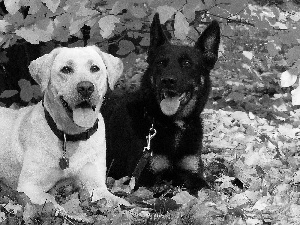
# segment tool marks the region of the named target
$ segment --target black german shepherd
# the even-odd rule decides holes
[[[123,102],[117,102],[117,106],[114,110],[104,114],[107,134],[107,167],[110,167],[108,175],[117,178],[131,176],[143,154],[143,150],[147,143],[146,138],[152,126],[156,130],[156,134],[151,141],[150,150],[152,154],[138,179],[139,186],[151,186],[163,180],[172,180],[172,184],[186,187],[192,194],[207,184],[203,178],[201,154],[203,131],[200,115],[207,101],[211,87],[210,72],[217,60],[220,40],[220,29],[218,22],[214,21],[206,28],[193,47],[176,45],[171,44],[165,35],[161,26],[158,13],[154,15],[150,31],[150,44],[147,61],[149,65],[142,79],[140,89],[132,96],[124,96]]]

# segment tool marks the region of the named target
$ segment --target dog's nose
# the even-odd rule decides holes
[[[85,98],[89,98],[92,94],[94,91],[94,87],[93,83],[92,83],[88,81],[82,81],[77,84],[77,91],[81,96]]]
[[[167,88],[174,87],[177,81],[177,79],[172,77],[164,77],[166,78],[162,78],[161,81],[162,85]]]

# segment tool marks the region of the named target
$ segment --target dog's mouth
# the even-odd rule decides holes
[[[61,98],[59,98],[61,102],[61,103],[67,112],[72,112],[72,110],[69,106],[67,102],[64,100],[62,96],[59,97]]]
[[[176,114],[180,108],[180,106],[182,106],[186,104],[189,100],[191,96],[191,92],[186,92],[180,93],[176,91],[172,90],[162,90],[161,94],[160,95],[160,107],[162,111],[165,115],[170,116]]]
[[[85,128],[89,128],[93,126],[98,116],[98,114],[96,111],[96,105],[95,105],[89,100],[84,100],[79,103],[72,109],[67,102],[62,96],[60,96],[60,100],[68,115],[73,121],[76,124],[81,127]]]

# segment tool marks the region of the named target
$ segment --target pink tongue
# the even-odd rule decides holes
[[[91,109],[85,108],[78,108],[73,111],[73,120],[78,126],[86,128],[89,128],[93,126],[98,116],[98,113],[95,113],[97,112]]]
[[[160,106],[163,113],[168,116],[173,115],[176,113],[180,105],[180,102],[179,97],[174,97],[172,98],[166,98],[161,101]]]

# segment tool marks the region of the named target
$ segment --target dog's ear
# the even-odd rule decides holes
[[[101,57],[106,67],[108,73],[107,78],[108,76],[108,83],[111,90],[115,89],[114,88],[114,86],[117,81],[121,76],[124,68],[123,63],[121,59],[113,56],[113,55],[103,52],[96,46],[88,46],[94,49]]]
[[[55,58],[59,52],[60,52],[61,48],[57,48],[53,50],[48,54],[46,54],[32,61],[29,66],[29,71],[31,75],[34,79],[40,86],[43,93],[45,91],[49,83],[51,70],[52,65]]]
[[[155,54],[156,48],[165,44],[169,44],[170,43],[162,28],[159,17],[159,13],[155,13],[153,20],[151,24],[150,31],[150,44],[148,50],[148,56],[147,60],[149,64],[150,63],[149,60],[155,58],[150,56],[153,54]]]
[[[155,48],[167,43],[169,43],[168,39],[165,34],[160,23],[159,15],[160,14],[156,13],[153,18],[153,19],[150,30],[150,51],[152,47],[153,48],[155,49]]]
[[[209,69],[213,68],[217,60],[218,56],[218,52],[220,41],[220,27],[217,21],[213,20],[211,23],[203,32],[195,44],[195,48],[199,49],[204,55],[204,58],[205,62]]]

